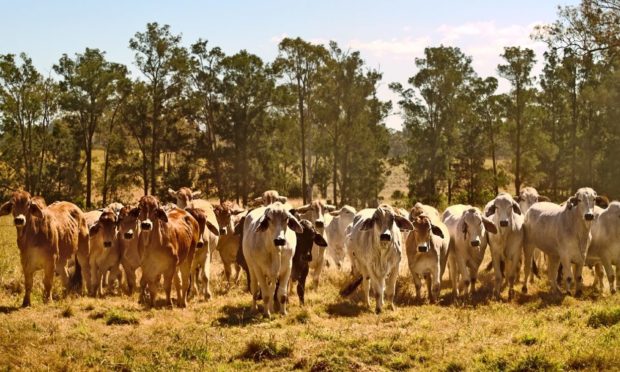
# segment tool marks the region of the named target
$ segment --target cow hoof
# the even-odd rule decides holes
[[[581,297],[583,293],[584,292],[580,289],[578,290],[576,290],[575,295],[575,297]]]
[[[381,314],[382,310],[382,309],[378,307],[375,309],[375,313],[377,314]]]
[[[528,292],[528,290],[526,286],[523,286],[522,288],[522,292],[523,294],[527,294]]]
[[[24,299],[21,306],[23,308],[30,307],[31,305],[29,298],[28,300]]]
[[[508,293],[508,297],[509,299],[513,299],[515,295],[515,293],[514,289],[510,289]]]
[[[610,291],[610,292],[612,295],[616,293],[616,289],[614,288],[613,287]]]

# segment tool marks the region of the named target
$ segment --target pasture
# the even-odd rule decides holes
[[[292,297],[288,316],[275,315],[271,321],[251,312],[251,296],[243,291],[244,275],[238,285],[227,291],[219,258],[216,253],[212,273],[214,298],[207,302],[194,298],[187,309],[147,309],[138,304],[138,296],[111,295],[98,299],[74,296],[62,298],[60,282],[54,283],[54,302],[45,306],[41,301],[40,273],[36,276],[32,308],[20,309],[23,285],[14,227],[6,216],[0,219],[0,368],[8,370],[198,370],[309,370],[313,371],[366,370],[530,371],[539,370],[607,370],[620,368],[620,297],[597,293],[591,288],[592,276],[587,269],[585,294],[580,298],[551,296],[543,279],[538,279],[527,295],[518,293],[514,301],[506,302],[506,289],[500,302],[492,301],[492,272],[482,272],[479,290],[467,305],[452,304],[449,283],[445,279],[439,305],[416,301],[410,275],[403,270],[397,286],[396,311],[385,310],[380,316],[362,306],[359,292],[346,299],[340,298],[338,292],[349,280],[348,274],[329,268],[318,290],[310,289],[306,294],[306,307],[300,307],[296,295]]]

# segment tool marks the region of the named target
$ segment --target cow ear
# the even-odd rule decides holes
[[[288,224],[287,222],[288,227],[296,233],[301,234],[303,233],[303,227],[299,222],[293,215],[289,214],[288,219]]]
[[[326,204],[325,207],[326,210],[330,212],[334,211],[336,208],[336,206],[330,204]]]
[[[488,209],[485,214],[487,216],[485,217],[490,217],[492,215],[496,212],[496,207],[493,203]]]
[[[484,226],[487,231],[493,234],[497,234],[497,228],[493,222],[487,218],[486,217],[482,217],[482,222]]]
[[[191,193],[192,197],[197,197],[201,195],[201,191],[199,190],[195,191],[194,191]]]
[[[315,244],[322,247],[326,247],[328,245],[326,241],[323,237],[323,236],[317,233],[314,234],[314,238],[313,240]]]
[[[404,217],[399,215],[395,215],[394,217],[397,227],[401,230],[413,230],[413,227],[412,223],[408,219]]]
[[[215,236],[219,236],[220,235],[218,227],[217,227],[209,221],[207,219],[206,224],[206,225],[210,232],[214,234]]]
[[[443,232],[441,228],[435,225],[431,225],[431,230],[433,234],[442,238],[442,239],[445,238]]]
[[[170,188],[168,190],[169,195],[174,198],[178,197],[177,196],[177,195],[176,191]]]
[[[286,196],[278,196],[276,199],[276,201],[278,201],[283,204],[286,203],[287,203],[288,200]]]
[[[364,220],[361,224],[360,229],[362,231],[366,231],[372,229],[374,225],[375,221],[374,216],[373,218],[369,218]]]
[[[266,209],[264,214],[260,218],[256,227],[255,231],[258,232],[266,231],[268,228],[270,220],[268,216],[267,215],[268,209]]]
[[[609,203],[609,201],[607,197],[603,196],[597,196],[595,199],[595,201],[596,205],[604,209],[608,207]]]
[[[537,202],[551,202],[551,199],[549,197],[541,195],[540,194],[537,198]]]
[[[567,207],[569,210],[576,206],[579,202],[579,200],[576,196],[572,196],[574,197],[569,198],[567,205]]]
[[[157,218],[164,222],[168,222],[168,217],[165,211],[161,208],[157,208],[156,213]]]
[[[94,223],[89,229],[89,236],[92,237],[96,235],[100,228],[100,227],[99,223]]]
[[[517,214],[517,215],[521,215],[522,213],[522,212],[519,205],[516,201],[513,201],[512,206],[513,212]]]
[[[5,203],[0,207],[0,216],[2,216],[10,214],[12,210],[13,204],[11,201],[9,201]]]
[[[129,215],[130,216],[134,218],[136,218],[138,217],[140,213],[140,209],[139,207],[135,207],[130,210]]]
[[[31,203],[29,209],[31,214],[39,218],[43,218],[43,215],[41,210],[37,204],[35,203]]]
[[[341,214],[342,210],[343,209],[338,209],[340,210],[337,210],[329,212],[330,215],[333,216],[339,216]]]
[[[310,204],[306,204],[306,205],[299,207],[295,209],[296,212],[301,214],[305,213],[309,210],[311,206]]]

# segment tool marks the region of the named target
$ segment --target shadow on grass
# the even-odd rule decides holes
[[[325,310],[327,314],[332,316],[343,317],[354,317],[358,316],[363,313],[369,311],[366,307],[359,304],[344,300],[335,303],[331,303],[327,305]]]
[[[215,320],[216,324],[224,326],[239,327],[243,327],[252,324],[258,323],[262,318],[262,314],[253,311],[250,305],[226,305],[220,309],[224,314]]]
[[[0,306],[0,314],[9,314],[14,312],[20,309],[20,307],[14,306]]]

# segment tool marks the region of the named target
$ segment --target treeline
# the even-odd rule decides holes
[[[547,43],[549,49],[542,57],[527,48],[506,47],[502,54],[504,61],[497,68],[498,77],[511,83],[510,93],[498,94],[498,78],[477,76],[470,57],[454,46],[427,47],[423,57],[415,60],[416,73],[405,84],[393,83],[389,87],[401,97],[397,105],[406,122],[402,132],[389,131],[383,124],[392,104],[376,98],[382,73],[367,67],[359,52],[342,50],[336,43],[317,45],[298,38],[281,40],[277,59],[267,62],[245,50],[229,56],[203,39],[188,45],[166,25],[151,23],[128,41],[137,71],[133,76],[125,65],[108,61],[104,52],[95,48],[60,57],[51,77],[39,73],[27,55],[0,55],[0,194],[22,187],[49,200],[70,199],[87,207],[104,204],[112,200],[133,201],[133,190],[164,196],[168,187],[192,186],[220,199],[231,198],[243,202],[267,189],[276,189],[290,196],[311,200],[313,192],[337,204],[374,205],[390,171],[389,166],[404,160],[409,180],[409,195],[403,197],[402,205],[415,200],[441,204],[461,202],[483,204],[501,189],[531,185],[558,201],[582,185],[590,185],[604,194],[620,194],[620,0],[583,0],[580,6],[561,8],[554,24],[536,29],[533,36]],[[541,76],[531,73],[538,57],[545,61]]]
[[[532,185],[556,201],[562,200],[581,186],[588,185],[605,194],[620,195],[620,0],[583,0],[580,6],[560,8],[557,21],[551,25],[538,27],[532,36],[546,43],[549,49],[543,54],[544,67],[540,77],[531,73],[537,58],[531,49],[507,46],[501,55],[504,61],[496,67],[498,75],[510,83],[511,91],[505,94],[497,94],[498,80],[494,77],[480,78],[472,68],[472,60],[457,48],[444,46],[425,49],[424,58],[416,59],[417,73],[409,79],[408,84],[392,83],[391,88],[400,95],[399,105],[405,117],[404,139],[409,149],[406,159],[410,198],[440,204],[463,202],[482,205],[493,197],[499,189],[519,189],[524,185]]]
[[[281,41],[277,59],[269,63],[244,50],[230,56],[203,40],[184,47],[181,37],[172,33],[168,25],[151,24],[128,41],[140,76],[132,77],[126,66],[108,61],[103,51],[89,48],[73,56],[63,55],[53,67],[54,77],[45,77],[36,69],[28,55],[0,55],[0,184],[4,193],[22,187],[33,194],[42,195],[50,200],[71,199],[89,208],[115,200],[133,200],[129,192],[139,187],[146,193],[164,196],[168,187],[193,186],[221,199],[232,198],[245,202],[251,197],[271,188],[309,200],[314,189],[335,203],[374,204],[386,178],[383,162],[389,149],[389,134],[383,122],[391,106],[375,97],[382,74],[365,66],[359,52],[344,51],[335,43],[324,46],[288,38]]]

